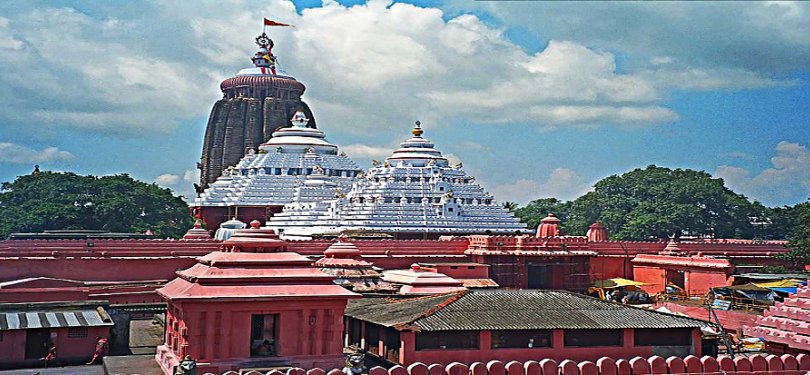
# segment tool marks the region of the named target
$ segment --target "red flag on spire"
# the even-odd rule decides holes
[[[293,27],[295,26],[291,25],[275,21],[264,18],[264,26],[286,26]]]

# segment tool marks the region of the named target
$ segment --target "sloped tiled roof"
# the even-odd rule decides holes
[[[412,326],[424,331],[545,329],[613,329],[636,328],[697,328],[707,326],[708,322],[690,318],[676,316],[607,302],[575,293],[551,290],[478,290],[459,293],[404,300],[364,299],[350,302],[346,312],[348,316],[386,326]]]

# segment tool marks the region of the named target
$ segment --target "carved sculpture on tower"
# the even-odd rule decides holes
[[[298,111],[302,111],[309,120],[308,127],[316,128],[314,117],[309,107],[301,98],[305,90],[305,86],[279,68],[278,58],[272,53],[273,41],[264,32],[255,39],[260,49],[251,59],[254,67],[241,70],[236,76],[224,80],[220,86],[224,97],[215,103],[210,115],[205,133],[201,159],[198,167],[201,171],[199,192],[222,175],[223,170],[236,165],[249,149],[255,149],[261,144],[268,140],[276,129],[290,126],[289,119]]]

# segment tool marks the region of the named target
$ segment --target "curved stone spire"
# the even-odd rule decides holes
[[[250,59],[254,62],[254,67],[243,69],[235,76],[225,79],[220,86],[224,98],[215,103],[210,115],[205,134],[201,160],[198,167],[201,171],[200,188],[204,188],[221,176],[223,171],[239,162],[249,149],[255,149],[270,138],[276,129],[290,126],[288,120],[297,112],[302,112],[308,120],[307,127],[316,129],[316,123],[311,110],[301,98],[305,90],[304,85],[277,67],[277,57],[272,54],[272,40],[259,41],[265,34],[256,39],[260,50]]]

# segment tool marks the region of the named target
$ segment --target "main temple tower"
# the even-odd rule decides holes
[[[260,49],[251,59],[255,67],[243,69],[235,76],[224,80],[220,86],[223,97],[214,104],[208,122],[205,134],[201,160],[197,167],[201,170],[200,191],[218,178],[224,169],[236,165],[249,149],[255,149],[261,144],[268,140],[276,129],[290,126],[289,120],[299,110],[303,112],[309,120],[308,127],[316,128],[314,117],[309,107],[301,98],[305,90],[304,85],[276,68],[277,58],[272,54],[273,41],[263,32],[255,40]]]

